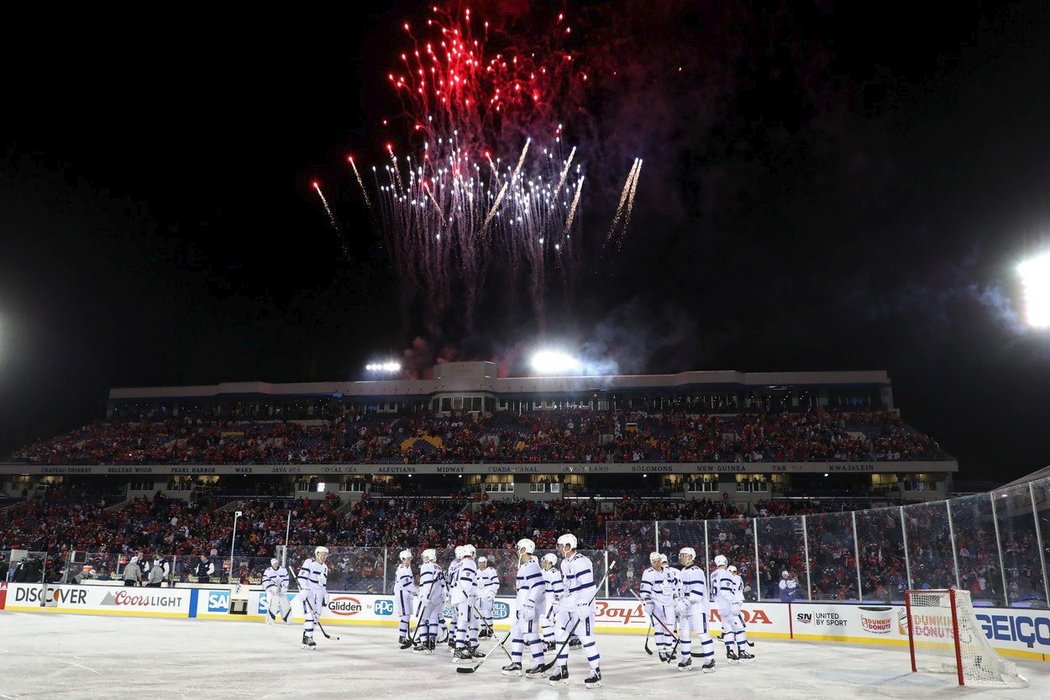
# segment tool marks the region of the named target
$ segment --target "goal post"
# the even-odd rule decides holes
[[[959,685],[985,685],[1016,688],[1027,687],[1027,680],[1017,672],[1016,664],[1002,658],[989,643],[977,620],[969,591],[953,589],[928,589],[905,591],[905,602],[910,659],[912,672],[950,673],[956,676]]]

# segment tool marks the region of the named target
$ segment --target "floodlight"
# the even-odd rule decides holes
[[[1029,259],[1021,264],[1017,268],[1022,280],[1026,319],[1029,325],[1035,328],[1050,328],[1050,251]]]
[[[535,353],[531,359],[531,365],[534,371],[543,374],[573,374],[581,372],[583,367],[581,361],[564,352],[556,350],[543,350]]]
[[[395,373],[400,372],[401,368],[400,362],[392,361],[386,361],[384,362],[377,362],[367,364],[365,369],[370,372],[381,373]]]

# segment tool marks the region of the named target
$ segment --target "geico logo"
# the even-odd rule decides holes
[[[49,588],[47,592],[48,598],[63,605],[82,605],[86,604],[87,591],[82,589],[71,589]],[[29,588],[22,588],[20,587],[15,589],[15,598],[16,602],[34,602],[38,603],[41,599],[41,588],[37,586]]]
[[[328,607],[331,612],[338,615],[347,616],[352,616],[362,611],[362,605],[356,598],[348,597],[336,597],[329,603]]]
[[[504,602],[494,601],[492,607],[492,617],[495,619],[505,619],[510,617],[510,605]]]
[[[1021,642],[1031,649],[1036,644],[1050,646],[1050,618],[1044,617],[1035,617],[1028,615],[997,615],[977,614],[976,618],[980,621],[983,632],[989,640],[1010,641]]]
[[[630,624],[632,619],[641,619],[645,617],[641,605],[625,605],[614,602],[606,601],[596,601],[595,606],[595,616],[597,620],[607,620],[616,622],[626,625]]]
[[[374,612],[378,615],[388,616],[393,614],[394,610],[394,604],[392,599],[377,599],[374,604]]]
[[[752,610],[742,609],[741,614],[746,624],[772,624],[766,612],[762,609],[756,609]],[[721,622],[721,617],[719,612],[716,608],[712,608],[711,613],[711,622]]]

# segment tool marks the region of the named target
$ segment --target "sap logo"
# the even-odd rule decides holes
[[[374,604],[373,610],[376,615],[385,616],[391,616],[394,612],[394,603],[392,599],[377,599]]]
[[[811,624],[813,617],[811,613],[797,613],[796,618],[797,622],[804,624]]]
[[[510,617],[510,607],[507,603],[499,601],[494,601],[492,605],[492,617],[495,619],[505,619]]]
[[[1050,618],[1018,614],[1012,615],[990,615],[978,613],[976,617],[980,623],[985,636],[990,640],[1023,642],[1028,648],[1033,648],[1036,643],[1045,646],[1050,646]]]
[[[230,603],[230,593],[227,591],[213,591],[208,594],[207,604],[208,612],[213,613],[225,613],[229,611]]]

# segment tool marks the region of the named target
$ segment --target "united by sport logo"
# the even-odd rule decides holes
[[[373,608],[375,614],[381,616],[392,616],[394,612],[394,603],[392,599],[376,599]]]
[[[510,607],[507,603],[499,601],[494,601],[492,605],[492,617],[495,619],[505,619],[510,617]]]
[[[229,612],[230,604],[230,593],[227,591],[212,591],[208,593],[207,606],[209,613],[224,613]]]

